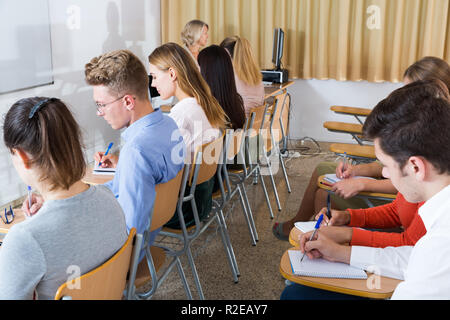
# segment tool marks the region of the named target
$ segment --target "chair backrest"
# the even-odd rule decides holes
[[[63,284],[59,287],[55,296],[55,301],[66,298],[74,300],[121,300],[125,288],[127,284],[127,274],[129,270],[136,232],[136,228],[132,228],[130,232],[127,240],[120,250],[104,263],[100,266],[89,272],[81,276]]]
[[[189,180],[189,185],[192,185],[195,173],[197,167],[198,173],[196,180],[197,185],[210,180],[216,173],[218,164],[223,160],[221,159],[223,148],[224,132],[220,137],[210,142],[204,144],[196,149],[194,156],[194,163],[192,166],[190,175]],[[195,165],[200,163],[200,166]]]
[[[235,130],[229,129],[227,131],[228,138],[227,145],[227,153],[226,151],[227,159],[225,160],[233,160],[237,154],[241,151],[242,147],[243,144],[242,144],[244,136],[245,131],[242,129]]]
[[[184,168],[179,171],[176,177],[164,183],[158,184],[155,186],[155,190],[156,194],[154,202],[150,231],[153,231],[158,229],[168,222],[172,217],[176,209],[179,198],[179,193],[181,186],[183,176]]]
[[[257,134],[258,134],[264,125],[268,126],[265,120],[265,115],[267,107],[265,104],[263,105],[251,108],[249,111],[253,121],[250,121],[249,125],[249,129],[250,129]],[[250,135],[254,135],[251,132]]]
[[[271,130],[274,141],[274,143],[278,143],[282,140],[283,136],[282,129],[282,120],[281,118],[284,106],[285,106],[288,95],[286,90],[284,93],[279,94],[275,96],[274,101],[275,101],[273,106],[274,108],[272,116],[271,126]]]

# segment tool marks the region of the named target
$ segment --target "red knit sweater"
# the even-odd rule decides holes
[[[379,248],[405,246],[412,246],[427,232],[422,220],[418,213],[419,208],[424,203],[410,203],[406,201],[402,194],[398,193],[396,199],[391,203],[381,206],[365,209],[347,209],[351,216],[349,227],[355,227],[377,229],[389,229],[403,227],[404,232],[398,233],[381,232],[365,230],[357,228],[353,228],[353,233],[350,245],[377,247]]]

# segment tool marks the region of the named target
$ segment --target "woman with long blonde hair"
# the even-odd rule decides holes
[[[234,37],[229,37],[222,41],[220,46],[226,49],[232,58],[235,75],[236,84],[238,92],[243,98],[246,115],[249,116],[249,110],[254,107],[261,106],[264,102],[264,86],[263,86],[261,70],[259,65],[255,58],[250,42],[246,39],[238,36],[232,36]]]
[[[152,79],[152,86],[156,88],[163,100],[175,96],[179,101],[171,110],[169,116],[173,118],[177,124],[183,137],[187,150],[186,154],[192,156],[196,148],[219,137],[221,133],[228,125],[228,118],[216,99],[214,98],[208,85],[202,76],[193,59],[189,56],[188,52],[176,43],[167,43],[154,50],[149,56],[150,72]],[[212,189],[214,185],[214,178],[196,187],[195,196],[200,218],[209,213],[212,203]],[[183,207],[187,227],[194,222],[190,208]],[[172,228],[179,228],[178,216],[174,214],[174,218],[166,225]]]

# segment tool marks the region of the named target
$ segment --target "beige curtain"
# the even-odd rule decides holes
[[[247,38],[252,44],[262,68],[272,68],[273,28],[282,27],[286,34],[283,66],[288,69],[292,78],[349,80],[353,81],[366,80],[374,82],[390,81],[395,82],[401,81],[405,69],[415,61],[429,54],[450,61],[450,49],[449,0],[161,0],[162,32],[162,42],[180,42],[180,33],[185,23],[193,19],[203,20],[210,25],[210,43],[219,44],[224,38],[235,34]]]

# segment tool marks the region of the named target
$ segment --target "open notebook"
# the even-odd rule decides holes
[[[301,260],[303,253],[298,250],[288,250],[290,260],[293,273],[296,275],[313,277],[332,278],[359,279],[367,279],[367,275],[365,271],[361,269],[342,263],[334,262],[330,262],[324,259],[318,259],[310,260],[306,254],[302,262]]]
[[[114,168],[99,168],[98,166],[94,166],[93,173],[93,174],[98,175],[114,175],[116,171],[116,169]]]
[[[307,221],[305,222],[295,222],[295,227],[304,233],[306,233],[315,229],[315,224],[316,226],[317,221]]]

